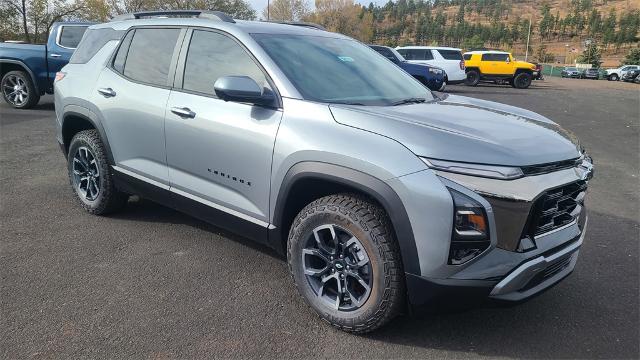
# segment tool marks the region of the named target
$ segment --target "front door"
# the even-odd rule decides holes
[[[232,38],[222,32],[203,30],[192,30],[185,39],[178,66],[175,83],[167,104],[165,125],[167,161],[172,192],[250,222],[265,229],[268,225],[270,181],[272,156],[276,134],[282,114],[281,110],[252,105],[244,103],[226,102],[216,97],[213,83],[222,76],[249,76],[262,86],[273,89],[262,69],[245,49]]]

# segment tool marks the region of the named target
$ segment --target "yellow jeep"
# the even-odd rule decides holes
[[[481,81],[490,81],[499,82],[506,81],[515,88],[524,89],[529,87],[535,75],[536,67],[533,63],[515,60],[511,54],[507,52],[493,51],[472,51],[464,54],[463,57],[465,61],[466,71],[466,79],[465,83],[470,86],[475,86]]]

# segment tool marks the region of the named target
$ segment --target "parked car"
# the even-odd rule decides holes
[[[564,78],[580,78],[581,74],[579,69],[575,67],[565,67],[561,72],[561,77]]]
[[[607,74],[607,79],[611,81],[617,81],[621,79],[625,74],[627,72],[634,70],[640,69],[640,65],[623,65],[618,68],[614,69],[608,69],[606,70]]]
[[[536,67],[534,64],[515,60],[511,54],[507,52],[497,51],[472,51],[464,54],[466,66],[466,84],[470,86],[475,86],[481,81],[498,82],[507,82],[515,88],[524,89],[529,87],[533,78],[537,76]]]
[[[55,74],[68,62],[73,52],[90,23],[82,23],[65,22],[53,24],[46,45],[40,45],[16,43],[0,43],[0,85],[2,89],[2,97],[8,104],[15,108],[31,108],[37,104],[41,96],[47,93],[52,93]]]
[[[543,80],[543,65],[537,63],[533,65],[535,65],[535,69],[534,74],[535,74],[533,79],[536,80]]]
[[[634,82],[640,73],[640,69],[635,69],[637,70],[626,71],[621,80],[625,81],[626,82]]]
[[[395,49],[389,47],[376,45],[368,45],[374,50],[382,55],[417,79],[431,90],[438,91],[444,91],[446,85],[445,78],[446,74],[443,70],[434,66],[425,64],[418,64],[410,63],[403,58]]]
[[[361,333],[379,328],[405,309],[405,305],[430,307],[444,299],[496,299],[515,302],[525,300],[553,286],[573,271],[584,236],[587,218],[584,202],[593,163],[573,136],[542,115],[512,106],[449,94],[436,96],[413,77],[356,40],[307,24],[236,21],[224,13],[199,11],[163,11],[122,15],[110,22],[90,27],[77,50],[85,56],[66,65],[55,81],[56,135],[67,162],[70,183],[79,205],[92,214],[103,215],[125,207],[129,194],[136,194],[187,213],[269,246],[287,257],[289,271],[301,296],[325,321],[345,331]]]
[[[580,78],[585,79],[587,79],[598,80],[600,75],[599,69],[595,68],[588,68],[590,69],[586,69],[580,73]]]
[[[461,50],[457,48],[443,47],[419,46],[406,46],[402,47],[395,48],[409,63],[425,64],[434,66],[442,69],[446,72],[445,82],[450,85],[459,84],[464,82],[466,77],[465,70],[465,63],[462,57]]]

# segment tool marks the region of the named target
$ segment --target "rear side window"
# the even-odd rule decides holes
[[[407,60],[433,60],[433,56],[430,49],[398,49],[398,52]]]
[[[82,38],[88,26],[71,26],[67,25],[61,27],[57,45],[68,48],[75,49],[78,45]]]
[[[86,63],[108,42],[114,40],[118,40],[122,37],[123,31],[117,31],[111,28],[102,28],[100,29],[90,29],[85,32],[81,42],[79,43],[78,48],[74,51],[69,63],[76,64]]]
[[[231,38],[216,32],[195,30],[192,36],[186,58],[183,79],[183,89],[214,95],[214,84],[217,79],[224,76],[247,76],[253,79],[262,87],[269,87],[263,72],[243,48]]]
[[[463,60],[471,60],[472,56],[472,54],[464,54],[463,58],[465,59]]]
[[[482,54],[482,61],[494,61],[494,54],[486,53],[484,54]]]
[[[454,50],[437,50],[444,59],[449,60],[462,60],[462,55],[460,51]]]
[[[136,29],[124,61],[124,68],[122,73],[127,77],[133,80],[154,85],[167,86],[169,73],[171,62],[178,37],[181,29],[172,29],[154,28],[152,29]],[[120,56],[120,51],[127,50],[121,47],[116,57]]]

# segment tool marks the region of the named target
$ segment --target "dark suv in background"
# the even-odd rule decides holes
[[[432,65],[411,63],[407,61],[394,49],[389,47],[377,45],[368,45],[373,49],[404,70],[428,87],[430,89],[434,91],[444,91],[446,85],[445,81],[446,73],[441,69]]]

